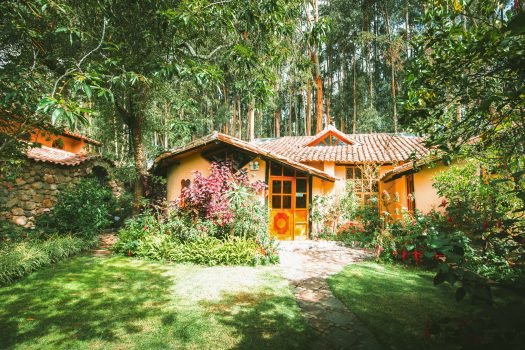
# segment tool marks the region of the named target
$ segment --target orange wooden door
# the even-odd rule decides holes
[[[302,177],[296,177],[296,172],[285,169],[280,171],[272,165],[272,172],[269,183],[269,197],[270,217],[269,228],[270,236],[283,240],[306,239],[308,235],[308,179],[306,176]]]
[[[294,178],[272,177],[270,189],[270,200],[271,204],[270,217],[270,235],[276,237],[281,240],[293,240],[293,224],[294,220],[293,209],[293,192]]]

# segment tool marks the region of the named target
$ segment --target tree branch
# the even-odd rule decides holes
[[[203,55],[197,54],[193,48],[189,43],[185,42],[183,44],[192,56],[198,58],[205,60],[207,60],[214,56],[218,51],[226,46],[227,45],[220,45],[218,46],[207,55]]]

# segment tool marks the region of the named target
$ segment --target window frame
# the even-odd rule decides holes
[[[375,197],[379,198],[379,191],[380,165],[368,165],[349,165],[345,166],[345,175],[346,181],[351,181],[354,185],[354,194],[359,197],[362,205],[370,198],[375,196]],[[372,174],[370,174],[369,168],[373,166]],[[356,175],[359,171],[359,175],[357,178]]]

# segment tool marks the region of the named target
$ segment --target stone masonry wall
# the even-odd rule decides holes
[[[36,216],[50,210],[56,203],[58,194],[70,184],[78,181],[82,178],[90,176],[94,167],[102,167],[107,170],[111,163],[99,160],[88,160],[77,166],[65,166],[28,160],[25,165],[21,173],[20,177],[16,179],[14,184],[0,183],[0,220],[8,220],[25,227],[33,227]],[[116,195],[119,195],[121,191],[120,187],[113,181],[109,181],[108,184]]]

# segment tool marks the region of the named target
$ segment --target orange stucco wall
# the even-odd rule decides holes
[[[433,177],[439,173],[448,169],[448,167],[438,163],[435,167],[424,167],[418,172],[413,174],[414,180],[414,186],[415,208],[423,213],[427,213],[434,209],[436,210],[440,210],[439,205],[442,201],[443,198],[438,195],[436,190],[432,187],[433,181]],[[393,200],[396,194],[400,197],[398,202],[393,202],[387,209],[395,218],[399,218],[400,215],[403,208],[408,208],[408,200],[406,184],[407,179],[406,175],[394,180],[386,183],[382,182],[380,188],[382,190],[386,190]]]
[[[91,151],[91,145],[87,143],[83,140],[79,140],[65,135],[57,135],[44,131],[37,130],[32,132],[30,141],[42,144],[44,146],[56,148],[58,147],[53,147],[53,142],[58,139],[61,139],[63,144],[62,150],[74,153],[79,154],[87,153]]]
[[[429,212],[433,209],[437,209],[443,198],[438,195],[436,189],[432,188],[433,181],[433,177],[438,173],[448,169],[448,167],[443,165],[439,165],[433,168],[425,168],[414,174],[414,182],[415,204],[417,209],[425,213]]]
[[[168,169],[167,178],[167,199],[170,201],[176,200],[180,196],[182,188],[181,181],[188,179],[193,181],[193,175],[195,171],[200,171],[205,176],[209,176],[211,163],[199,154],[195,154],[187,158],[180,160],[180,163],[172,166]],[[266,170],[266,161],[257,158],[252,161],[259,163],[259,170],[250,170],[250,163],[246,164],[243,168],[247,172],[250,182],[262,181],[265,182]]]

